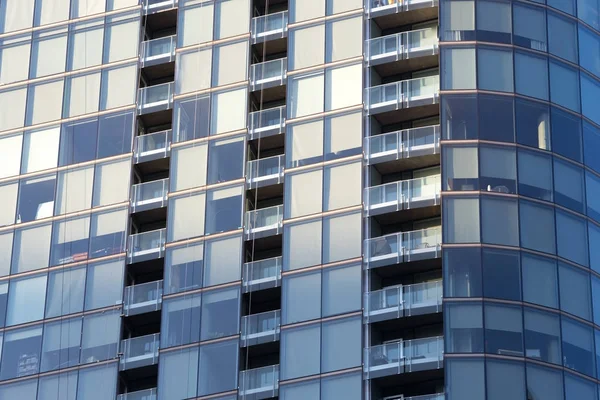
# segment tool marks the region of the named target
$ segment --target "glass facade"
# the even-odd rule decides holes
[[[31,400],[258,400],[262,399],[305,400],[461,400],[504,399],[599,400],[600,392],[600,236],[600,110],[600,5],[586,0],[4,0],[0,10],[0,398]]]

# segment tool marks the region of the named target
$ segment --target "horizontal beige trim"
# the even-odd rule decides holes
[[[227,138],[231,138],[236,136],[247,135],[248,132],[246,128],[238,130],[214,135],[211,135],[204,137],[192,140],[173,143],[171,145],[171,149],[182,147],[186,147],[192,145],[204,143],[206,142],[219,140]]]
[[[168,249],[175,247],[179,247],[186,244],[203,242],[218,239],[229,237],[234,237],[243,234],[243,229],[241,228],[234,231],[230,231],[226,232],[209,235],[198,238],[181,240],[181,241],[167,243],[165,247]]]
[[[89,67],[72,71],[68,71],[52,75],[12,83],[0,86],[1,91],[9,90],[18,87],[41,83],[50,82],[58,80],[75,75],[84,75],[95,72],[128,64],[136,65],[137,66],[140,58],[136,56],[125,60],[117,61],[116,62]]]
[[[223,397],[235,395],[237,399],[238,390],[230,390],[232,391],[222,392],[211,395],[199,397],[194,398],[194,400],[203,400],[218,399],[222,399]]]
[[[338,165],[343,165],[341,164],[349,163],[363,159],[363,154],[358,154],[356,155],[347,157],[333,160],[325,161],[303,166],[290,168],[286,168],[285,171],[286,174],[290,174],[319,169],[327,166]]]
[[[363,62],[363,55],[351,58],[334,62],[322,64],[301,69],[286,72],[288,77],[293,77],[297,75],[307,74],[313,72],[336,67],[350,66],[359,62]]]
[[[171,192],[167,194],[168,199],[185,197],[187,195],[192,195],[202,193],[212,189],[216,189],[228,187],[234,187],[246,183],[246,179],[244,178],[237,179],[237,180],[203,186],[190,189],[183,190],[176,192]]]
[[[52,168],[48,169],[25,174],[20,175],[16,175],[9,177],[0,179],[0,184],[9,183],[13,181],[17,182],[18,180],[22,179],[26,179],[44,176],[49,174],[66,171],[69,171],[94,165],[109,162],[120,160],[131,159],[132,157],[132,153],[125,153],[125,154],[99,159],[91,160],[86,162],[59,167]]]
[[[251,36],[250,32],[249,32],[235,36],[201,43],[197,44],[194,44],[183,47],[176,48],[175,52],[177,54],[185,52],[192,50],[199,50],[222,44],[239,41],[245,40],[249,40]]]
[[[16,133],[20,133],[24,131],[28,131],[37,130],[46,127],[58,125],[69,122],[77,121],[119,112],[131,110],[132,111],[137,109],[135,104],[128,105],[116,108],[94,112],[74,117],[64,118],[35,125],[23,127],[15,128],[8,130],[0,132],[0,137]]]
[[[290,119],[286,119],[285,123],[288,125],[307,121],[331,116],[339,114],[347,113],[353,111],[363,110],[363,104],[359,104],[357,105],[348,107],[340,109],[332,110],[295,118]]]
[[[49,29],[58,28],[72,24],[77,23],[84,22],[105,17],[123,13],[124,14],[138,9],[141,11],[142,8],[140,4],[135,6],[133,6],[111,11],[98,13],[83,17],[76,18],[45,25],[23,29],[22,30],[7,32],[9,33],[0,34],[0,40],[8,37],[21,35]],[[140,17],[142,16],[140,12]]]
[[[354,265],[358,263],[362,263],[363,261],[362,257],[358,257],[354,258],[325,264],[317,265],[309,267],[296,269],[288,271],[282,271],[282,277],[304,274],[303,273],[332,268],[346,266],[350,266]]]
[[[288,23],[288,30],[309,25],[320,23],[327,21],[335,20],[353,16],[358,16],[358,15],[362,16],[364,12],[363,7],[358,9],[352,10],[336,14],[325,16],[315,18],[308,20],[292,23]]]
[[[243,88],[247,88],[250,83],[249,79],[244,81],[241,81],[225,85],[203,89],[198,91],[192,92],[176,95],[174,95],[174,101],[182,100],[190,98],[196,97],[207,94],[217,92]]]
[[[362,367],[355,367],[342,370],[325,373],[320,374],[316,374],[305,377],[297,378],[288,380],[280,381],[280,386],[292,385],[292,384],[310,381],[316,380],[322,378],[338,376],[355,373],[359,372],[362,373]]]
[[[336,321],[340,320],[349,319],[358,316],[362,317],[363,313],[362,309],[357,311],[341,315],[331,316],[333,317],[319,318],[308,321],[291,324],[286,325],[282,325],[280,329],[283,331],[290,329],[307,326],[314,325],[319,325],[324,322]]]
[[[166,295],[163,295],[163,300],[167,300],[176,298],[185,297],[191,295],[207,292],[209,293],[213,291],[217,291],[226,288],[237,287],[241,288],[242,280],[231,282],[223,284],[202,288],[197,289],[189,291],[180,292]]]
[[[323,217],[336,216],[351,213],[358,211],[362,211],[364,205],[360,204],[361,205],[352,206],[340,209],[329,211],[316,213],[305,216],[297,217],[283,220],[283,225],[293,224],[303,222],[315,220],[325,218]]]

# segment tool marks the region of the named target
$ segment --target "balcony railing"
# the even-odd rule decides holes
[[[169,178],[137,184],[132,186],[131,203],[133,213],[141,209],[150,209],[164,207],[166,204],[169,185]]]
[[[441,179],[440,175],[432,176],[401,181],[376,186],[365,189],[365,207],[368,216],[407,209],[436,205],[440,204]]]
[[[270,136],[274,134],[278,134],[283,133],[285,128],[286,106],[283,106],[254,112],[249,114],[249,134],[251,140],[260,137]]]
[[[140,60],[141,58],[142,65],[150,63],[167,62],[172,61],[175,55],[176,41],[176,35],[169,36],[145,41],[141,43]]]
[[[149,389],[121,394],[117,396],[117,400],[157,400],[157,390],[158,389],[154,388]]]
[[[166,228],[156,230],[137,234],[130,235],[128,245],[128,258],[130,263],[136,261],[136,259],[144,259],[161,258],[164,253],[166,238]]]
[[[438,6],[438,0],[369,0],[367,3],[367,12],[374,15],[372,16],[385,15],[419,8],[430,7]]]
[[[402,395],[395,396],[389,397],[384,398],[384,400],[445,400],[445,394],[443,393],[435,393],[437,394],[423,395],[419,396],[405,397]]]
[[[243,271],[243,283],[244,292],[247,292],[279,286],[281,281],[282,256],[245,263]]]
[[[144,87],[139,89],[138,98],[138,106],[140,113],[170,109],[172,107],[174,90],[174,82],[171,82],[163,84]]]
[[[120,353],[121,351],[120,366],[121,370],[136,368],[144,366],[156,364],[158,362],[158,358],[160,338],[160,333],[148,335],[124,340],[121,341]]]
[[[172,130],[166,130],[164,131],[142,135],[136,137],[134,152],[135,152],[135,162],[138,163],[145,159],[166,158],[170,152],[170,148],[172,137]]]
[[[441,311],[442,301],[442,280],[427,282],[409,285],[398,285],[371,292],[365,294],[365,303],[364,316],[367,322],[374,322],[414,315],[429,313],[436,313]]]
[[[283,177],[283,172],[285,164],[285,155],[280,155],[262,159],[254,160],[248,162],[247,167],[248,172],[247,177],[247,183],[252,187],[254,187],[269,184],[280,184]]]
[[[369,88],[366,89],[366,108],[371,113],[376,113],[407,108],[419,105],[429,104],[433,104],[438,101],[439,91],[439,75],[425,77],[395,82]]]
[[[251,83],[251,88],[253,91],[258,89],[275,86],[283,85],[287,77],[287,58],[283,58],[252,65],[250,77]]]
[[[392,132],[365,138],[365,156],[368,164],[372,164],[405,158],[433,154],[439,154],[440,148],[440,125],[435,125]]]
[[[279,37],[284,38],[287,34],[288,26],[288,11],[282,11],[282,12],[256,17],[252,19],[252,23],[251,36],[254,43],[255,43],[269,39]]]
[[[393,60],[397,61],[401,59],[406,59],[418,56],[438,54],[438,35],[437,28],[426,28],[424,29],[410,31],[372,39],[367,41],[366,46],[368,60],[374,63],[380,60],[385,62]]]
[[[278,396],[279,378],[279,365],[275,365],[248,370],[240,372],[239,387],[239,399],[249,398],[253,399],[258,398],[270,398]]]
[[[405,341],[401,340],[367,348],[365,350],[364,358],[365,362],[363,368],[368,379],[384,376],[431,369],[438,369],[443,367],[443,351],[444,345],[442,336],[428,338],[409,340]]]
[[[142,0],[143,4],[143,9],[145,13],[152,13],[166,9],[173,8],[177,4],[177,0]]]
[[[283,205],[276,206],[259,209],[246,212],[245,219],[245,232],[247,236],[259,235],[264,236],[276,235],[281,233],[283,216]]]
[[[125,287],[124,296],[124,314],[128,316],[148,312],[160,310],[161,308],[163,289],[163,280],[159,280],[142,284],[134,285]]]
[[[242,317],[241,326],[241,339],[240,343],[241,347],[245,347],[268,342],[278,341],[280,332],[280,310],[276,310],[257,314],[250,315]]]
[[[364,253],[367,264],[367,268],[372,268],[380,266],[389,265],[417,260],[440,257],[441,253],[441,227],[435,227],[415,231],[395,233],[370,239],[364,240]]]

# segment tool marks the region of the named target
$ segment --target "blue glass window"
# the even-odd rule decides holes
[[[513,100],[511,97],[505,97],[486,95],[479,95],[478,111],[479,119],[479,133],[480,139],[504,142],[515,142],[515,137],[514,131]]]
[[[544,56],[539,56],[518,51],[515,51],[515,78],[516,92],[524,95],[541,99],[547,100],[549,96],[548,81],[548,59]]]
[[[448,400],[478,400],[485,399],[485,371],[483,359],[461,359],[454,358],[446,360],[446,366],[447,376],[445,392]]]
[[[487,400],[504,400],[508,399],[515,400],[525,400],[525,371],[524,364],[519,362],[513,362],[487,359],[486,364],[486,378]]]
[[[174,119],[174,132],[173,141],[178,142],[202,138],[208,136],[210,117],[210,100],[208,95],[204,97],[196,97],[184,100],[175,104]]]
[[[600,36],[581,25],[579,27],[579,50],[580,58],[579,62],[581,66],[598,77],[600,77],[600,64],[598,61],[600,58]]]
[[[582,20],[594,28],[598,30],[600,29],[600,16],[598,10],[600,7],[598,0],[577,0],[577,15],[580,20]]]
[[[483,312],[481,303],[447,303],[444,313],[445,319],[445,353],[481,353],[484,351],[483,326]]]
[[[549,111],[548,106],[536,102],[520,99],[516,99],[516,124],[517,142],[531,147],[550,150],[550,136]]]
[[[593,246],[589,246],[589,252],[590,260],[589,258],[590,267],[594,270],[600,273],[600,246],[595,246],[591,245]],[[592,222],[588,222],[588,227],[589,243],[600,243],[600,227]]]
[[[594,336],[592,328],[568,318],[562,317],[563,364],[565,367],[590,376],[595,376],[595,363]]]
[[[482,236],[482,242],[486,243],[502,245],[515,246],[519,246],[519,233],[518,210],[517,201],[514,199],[510,199],[488,196],[481,196],[481,214]]]
[[[580,108],[580,98],[578,81],[579,79],[579,74],[577,70],[564,64],[553,61],[550,61],[550,87],[551,101],[554,103],[575,111],[579,112]]]
[[[562,371],[558,371],[554,369],[542,367],[537,365],[528,363],[526,368],[527,380],[527,391],[531,396],[532,399],[554,400],[564,400],[563,389],[563,377]]]
[[[59,165],[62,166],[89,161],[95,159],[96,155],[96,149],[98,125],[98,119],[79,121],[62,125],[61,134],[59,160]]]
[[[580,213],[585,213],[584,177],[583,169],[573,164],[554,158],[554,194],[556,203]]]
[[[490,297],[511,300],[521,300],[520,270],[519,253],[505,250],[484,248],[482,252],[484,286],[484,297]]]
[[[591,301],[590,274],[572,266],[559,262],[560,305],[562,310],[569,313],[591,321]]]
[[[584,154],[585,164],[592,169],[600,173],[600,157],[598,157],[598,150],[596,150],[600,148],[600,130],[587,122],[584,121],[583,124],[584,150]]]
[[[210,340],[234,335],[239,333],[240,309],[239,288],[233,288],[220,290],[204,292],[202,296],[201,331],[201,340]]]
[[[547,0],[548,7],[549,6],[550,6],[569,14],[574,15],[575,15],[575,0]]]
[[[455,249],[449,248],[443,251],[444,257],[444,293],[445,297],[482,297],[482,292],[481,250],[477,248],[467,248]]]
[[[220,342],[203,346],[200,347],[199,365],[198,372],[198,395],[202,396],[237,389],[239,344],[237,340],[232,341]]]
[[[195,397],[197,393],[198,353],[198,347],[195,347],[171,352],[160,354],[158,381],[159,388],[158,395],[158,400],[165,400],[191,398]]]
[[[587,208],[587,215],[592,218],[599,222],[600,222],[600,178],[597,176],[587,171],[586,172],[586,186]]]
[[[513,3],[513,26],[514,30],[513,43],[520,46],[530,48],[537,50],[545,51],[547,47],[546,34],[546,16],[545,9],[540,7],[525,6],[520,3]]]
[[[100,117],[98,135],[98,158],[103,158],[130,152],[132,151],[132,139],[134,128],[134,113],[129,111],[123,113],[104,116]]]
[[[532,202],[521,200],[519,210],[519,217],[521,240],[521,246],[527,248],[552,254],[556,253],[555,237],[554,208]]]
[[[598,106],[598,100],[600,97],[600,83],[590,76],[582,72],[581,77],[581,88],[582,110],[582,114],[597,124],[600,124],[600,109]]]
[[[524,308],[525,346],[525,356],[533,359],[540,360],[561,365],[561,355],[560,322],[558,314],[544,312],[528,308]]]
[[[478,124],[477,101],[477,96],[473,95],[468,95],[454,96],[448,95],[442,97],[442,107],[441,105],[442,120],[445,121],[442,125],[444,139],[465,140],[478,138]]]
[[[583,154],[582,153],[582,137],[581,118],[553,107],[551,114],[552,136],[552,147],[553,151],[564,156],[582,163]]]
[[[518,156],[519,192],[522,195],[531,197],[548,201],[552,201],[553,193],[552,158],[548,155],[538,152],[529,151],[522,149],[518,149]]]
[[[507,43],[511,43],[512,24],[511,11],[511,3],[506,1],[478,0],[476,3],[477,40],[481,41]]]
[[[201,294],[190,295],[164,301],[162,309],[161,344],[161,348],[187,344],[199,341],[200,335]]]
[[[5,380],[29,375],[39,373],[41,353],[42,333],[42,324],[37,326],[19,329],[6,332],[2,352],[2,362],[0,370],[0,379]],[[26,365],[26,369],[21,367],[22,363]]]
[[[549,11],[548,14],[548,28],[549,50],[550,53],[577,64],[578,59],[577,42],[577,26],[576,22],[560,15]],[[566,5],[571,0],[563,1]],[[557,2],[561,0],[552,0]]]
[[[513,57],[512,50],[506,50],[498,48],[491,48],[479,47],[477,50],[477,61],[478,83],[479,89],[507,92],[513,92]],[[501,18],[497,15],[488,16],[495,19]],[[500,4],[500,2],[485,1],[485,3],[493,3]],[[484,2],[478,2],[479,5]],[[510,11],[510,2],[508,6]]]
[[[588,244],[586,224],[585,220],[574,215],[557,210],[556,215],[557,247],[557,252],[559,256],[580,264],[584,266],[588,266]]]
[[[485,326],[485,345],[487,353],[515,356],[521,356],[523,353],[523,328],[522,309],[519,307],[486,303],[484,306],[485,318],[484,316]]]
[[[521,260],[522,266],[523,292],[523,301],[554,308],[558,308],[558,291],[557,262],[553,259],[537,256],[523,252]]]
[[[565,373],[565,388],[566,400],[597,400],[597,391],[595,383],[589,381],[568,373]]]

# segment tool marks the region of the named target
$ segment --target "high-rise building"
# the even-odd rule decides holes
[[[25,0],[0,0],[0,400],[261,400],[600,400],[600,2],[587,0]]]

